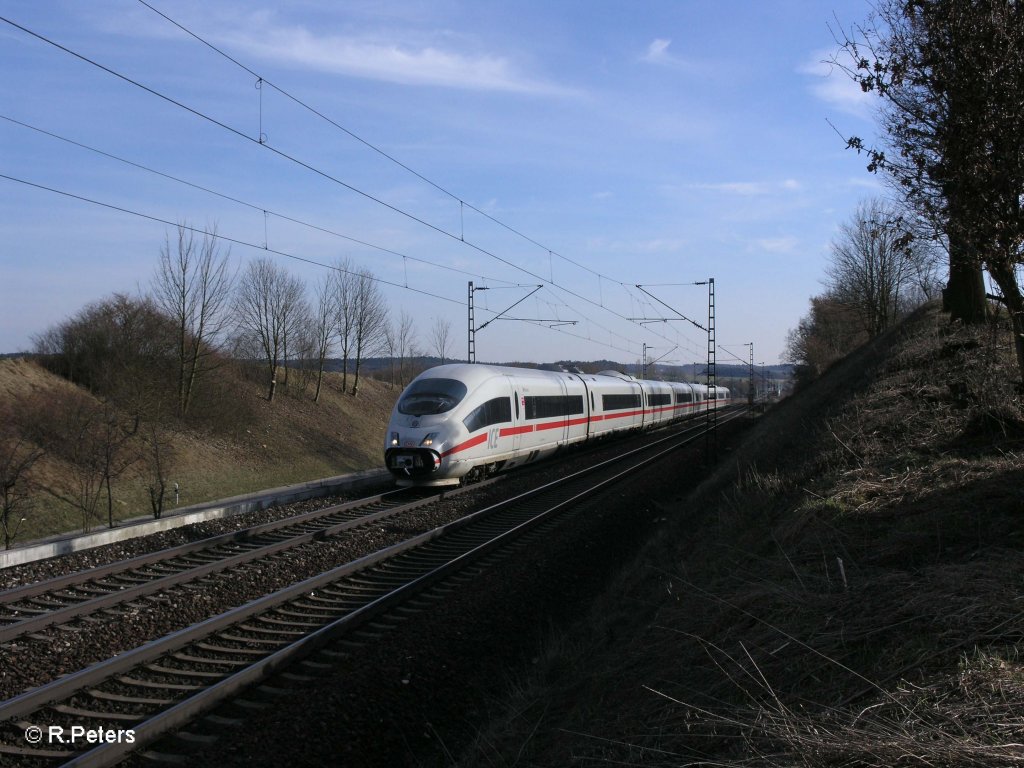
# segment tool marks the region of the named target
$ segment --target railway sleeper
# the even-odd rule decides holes
[[[139,756],[148,762],[154,763],[160,765],[177,765],[186,766],[193,762],[189,756],[172,753],[160,752],[153,750],[147,750],[139,753]]]
[[[316,613],[309,611],[304,612],[280,609],[274,611],[277,616],[291,617],[294,621],[287,623],[292,623],[301,624],[305,622],[316,622],[318,626],[322,626],[335,620],[349,611],[348,609],[344,609],[338,608],[329,612],[322,608],[317,609]]]
[[[127,686],[154,689],[188,692],[199,690],[205,687],[201,685],[176,683],[165,683],[148,680],[144,680],[127,676],[118,676],[117,681]]]
[[[35,607],[27,606],[7,606],[6,609],[11,613],[2,617],[2,621],[15,622],[22,620],[21,614],[37,615],[49,613],[49,609]]]
[[[66,760],[73,757],[75,753],[70,751],[24,747],[13,746],[13,745],[0,744],[0,755],[12,755],[20,757],[36,758],[41,759],[55,759]],[[23,727],[28,728],[30,723],[25,723]]]
[[[289,695],[294,692],[289,689],[276,687],[264,684],[255,687],[254,690],[260,694],[265,695],[269,697],[276,698],[283,696]]]
[[[326,587],[316,590],[317,594],[325,595],[341,600],[363,600],[368,597],[373,598],[378,597],[383,594],[379,588],[364,587],[361,583],[356,583],[351,577],[345,580],[344,584],[337,587]],[[305,597],[313,597],[312,593]]]
[[[321,598],[305,597],[291,603],[292,607],[310,611],[324,612],[332,616],[337,614],[338,610],[348,610],[343,601]],[[309,604],[304,601],[313,601],[314,604]]]
[[[324,625],[329,619],[327,618],[323,621],[301,621],[294,619],[276,618],[268,616],[261,616],[258,620],[275,626],[290,627],[297,627],[318,628]],[[306,619],[313,618],[308,616],[302,616]]]
[[[238,698],[231,701],[231,704],[244,710],[253,711],[262,711],[268,709],[271,705],[267,702],[263,702],[247,699]]]
[[[171,654],[171,658],[188,663],[217,666],[245,667],[250,665],[250,661],[237,659],[226,659],[194,656],[183,652],[176,652]]]
[[[252,626],[251,624],[245,623],[236,628],[249,632],[266,635],[288,636],[295,637],[303,636],[308,633],[298,630],[289,630],[282,628],[269,628]],[[258,620],[263,621],[260,617]]]
[[[157,664],[150,664],[145,666],[145,669],[155,673],[175,677],[197,678],[204,679],[220,679],[226,677],[229,673],[221,672],[215,672],[196,670],[191,670],[167,667]]]
[[[376,574],[370,575],[354,575],[346,578],[343,586],[346,591],[359,591],[374,596],[378,596],[385,593],[387,589],[382,587],[376,579]],[[320,591],[329,594],[335,590],[329,591],[325,588]]]
[[[88,695],[99,700],[123,703],[137,704],[157,706],[168,706],[173,703],[175,699],[136,697],[110,693],[94,688],[87,691]]]
[[[144,715],[115,712],[102,712],[84,709],[61,704],[51,706],[53,710],[59,713],[76,717],[82,717],[97,720],[115,720],[125,722],[138,722],[145,719]]]
[[[226,653],[240,655],[265,656],[268,651],[264,649],[248,648],[238,648],[221,646],[206,642],[201,641],[195,643],[195,647],[200,649],[218,653]]]
[[[351,657],[351,652],[343,650],[336,650],[332,648],[321,648],[319,654],[327,658],[341,660],[347,659]]]
[[[285,671],[287,672],[282,672],[277,676],[282,679],[304,685],[314,682],[318,679],[316,677],[299,673]]]
[[[189,731],[179,731],[173,735],[173,738],[184,743],[187,747],[196,748],[204,746],[208,746],[218,741],[218,736],[211,734],[202,734]]]
[[[240,718],[233,718],[215,714],[209,714],[202,718],[201,723],[212,726],[217,729],[226,728],[236,728],[242,726],[245,721]]]
[[[231,634],[227,631],[216,634],[216,638],[233,642],[238,642],[250,645],[259,645],[280,646],[287,645],[290,641],[281,639],[277,639],[262,637],[243,637]]]

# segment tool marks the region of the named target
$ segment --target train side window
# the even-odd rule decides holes
[[[470,433],[493,424],[502,423],[511,421],[511,408],[509,400],[506,396],[489,400],[477,407],[462,421]]]
[[[582,414],[584,410],[584,401],[582,396],[566,395],[559,395],[555,396],[525,396],[525,419],[548,418]]]
[[[593,391],[591,391],[590,394],[590,399],[591,411],[595,411],[595,403]]]
[[[641,407],[642,405],[640,394],[633,393],[629,394],[602,394],[602,406],[604,411],[619,410]]]
[[[515,416],[517,420],[520,418],[519,401],[518,393],[514,391],[514,400]]]

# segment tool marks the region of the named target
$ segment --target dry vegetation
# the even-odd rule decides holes
[[[161,440],[167,443],[165,474],[169,484],[168,510],[173,508],[173,483],[180,484],[180,506],[380,466],[384,430],[398,390],[378,381],[364,380],[357,397],[341,393],[340,375],[329,374],[318,404],[312,401],[313,385],[307,382],[291,385],[269,404],[262,381],[226,364],[206,386],[202,402],[188,423],[169,418],[161,427]],[[100,401],[64,379],[49,372],[29,358],[0,359],[0,414],[6,430],[15,429],[29,448],[50,442],[30,472],[32,483],[24,525],[19,529],[16,544],[51,533],[82,529],[83,514],[70,503],[56,498],[54,492],[71,499],[77,492],[68,413],[78,407],[96,410]],[[147,443],[147,425],[131,437],[123,454],[128,467],[112,483],[115,519],[127,519],[152,513],[147,487],[154,479]],[[104,525],[107,515],[105,496],[89,525]],[[129,414],[117,413],[118,423],[130,423]]]
[[[739,451],[683,505],[662,489],[672,526],[624,574],[584,627],[553,639],[530,679],[517,681],[504,708],[508,714],[485,728],[463,765],[522,766],[618,765],[849,766],[984,766],[1024,764],[1024,662],[1019,658],[1024,632],[1022,549],[1024,545],[1024,407],[1014,385],[1014,349],[1006,325],[976,329],[953,326],[932,306],[834,367],[817,383],[768,414]]]

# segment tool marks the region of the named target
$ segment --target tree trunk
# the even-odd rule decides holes
[[[1024,297],[1017,282],[1014,265],[1007,260],[997,264],[989,264],[989,270],[992,277],[1000,289],[1010,317],[1017,363],[1020,376],[1019,387],[1024,391]]]
[[[318,404],[321,391],[324,372],[324,366],[322,360],[321,362],[318,371],[314,402]]]
[[[987,315],[987,308],[983,276],[980,262],[970,257],[963,241],[950,234],[949,239],[950,254],[949,279],[946,287],[943,292],[943,309],[950,313],[951,320],[959,320],[965,323],[973,324],[985,322]]]

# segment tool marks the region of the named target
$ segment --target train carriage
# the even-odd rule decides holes
[[[385,441],[385,463],[400,485],[435,485],[458,484],[465,476],[480,475],[542,459],[565,446],[617,432],[652,427],[702,411],[708,406],[706,386],[638,380],[631,376],[613,371],[585,374],[485,365],[453,364],[429,369],[412,381],[395,404]],[[725,399],[729,391],[719,387]]]

